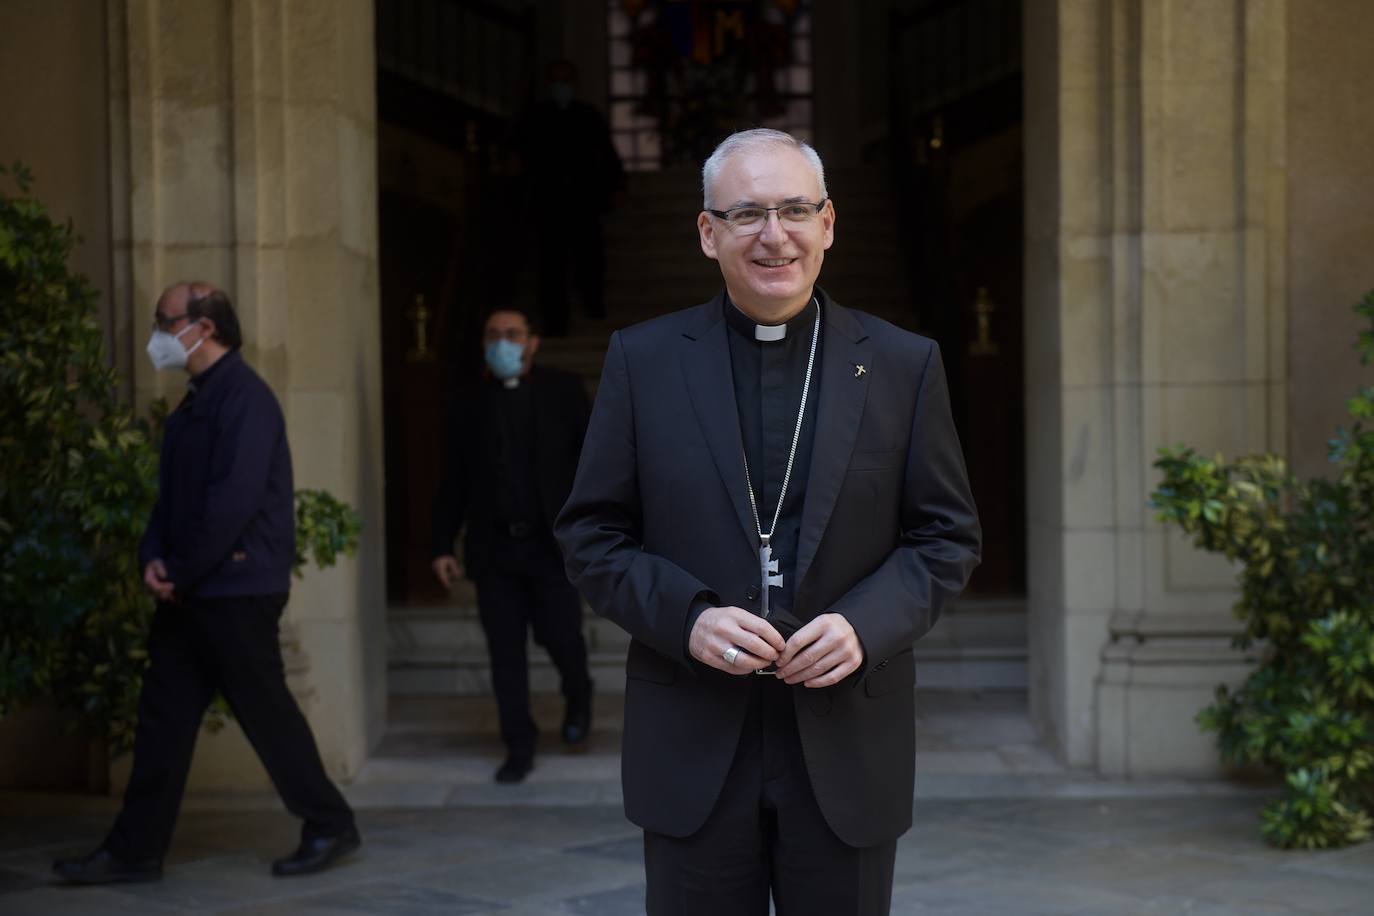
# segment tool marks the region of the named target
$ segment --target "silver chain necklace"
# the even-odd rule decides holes
[[[818,301],[812,297],[817,309],[797,420],[780,493],[770,528],[766,534],[762,530],[746,454],[742,453],[752,516],[760,540],[759,557],[762,589],[760,611],[762,617],[766,618],[770,615],[769,596],[769,587],[783,587],[783,577],[779,571],[779,560],[773,559],[770,543],[776,529],[789,484],[798,447],[813,370],[820,325],[820,307]]]

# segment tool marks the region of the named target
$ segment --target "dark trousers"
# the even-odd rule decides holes
[[[533,755],[537,730],[530,713],[527,637],[531,628],[536,642],[545,648],[560,675],[562,693],[570,708],[576,709],[590,702],[592,686],[588,670],[587,653],[581,627],[581,604],[577,593],[566,577],[556,543],[547,531],[517,539],[501,533],[493,541],[490,564],[476,579],[480,618],[485,632],[502,737],[511,755]]]
[[[866,849],[847,846],[832,833],[817,805],[805,767],[792,699],[789,687],[772,677],[757,677],[751,688],[750,708],[734,760],[721,795],[702,829],[682,839],[645,831],[646,909],[649,916],[768,916],[770,890],[778,916],[873,916],[889,913],[897,841]]]
[[[567,331],[570,309],[568,293],[568,283],[570,274],[581,301],[583,310],[588,317],[599,318],[605,315],[604,291],[606,270],[604,238],[600,215],[592,208],[593,219],[583,219],[574,230],[563,220],[541,224],[537,227],[539,251],[539,298],[543,332],[549,336],[563,336]]]
[[[277,627],[287,595],[188,600],[178,605],[158,604],[148,642],[150,663],[143,680],[135,737],[133,770],[121,811],[105,844],[114,854],[127,859],[161,858],[169,847],[202,719],[217,689],[223,694],[290,813],[303,819],[302,838],[336,835],[354,825],[353,813],[325,772],[310,728],[286,685]]]

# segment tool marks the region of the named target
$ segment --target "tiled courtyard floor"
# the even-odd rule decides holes
[[[111,799],[34,794],[0,795],[0,914],[31,914],[504,914],[636,914],[644,911],[640,837],[618,807],[614,731],[599,733],[590,753],[581,756],[545,755],[527,784],[512,788],[489,783],[497,751],[488,738],[445,735],[428,709],[393,710],[394,732],[347,794],[358,806],[365,847],[353,859],[321,875],[283,880],[268,876],[269,861],[293,848],[297,825],[270,796],[191,797],[186,805],[162,882],[116,888],[64,888],[48,884],[49,863],[57,855],[84,851],[101,837],[117,804]],[[1256,831],[1263,791],[1222,783],[1114,783],[1064,771],[1035,746],[1015,697],[983,696],[922,705],[921,742],[915,827],[898,846],[894,914],[1374,914],[1374,844],[1328,853],[1283,853],[1263,846]]]

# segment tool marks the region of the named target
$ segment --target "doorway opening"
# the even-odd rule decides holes
[[[514,125],[540,92],[541,75],[552,60],[574,58],[582,70],[581,98],[602,109],[628,174],[623,205],[607,217],[606,317],[596,322],[574,316],[566,337],[543,340],[540,362],[580,372],[594,388],[611,330],[710,298],[720,283],[718,270],[697,249],[694,222],[700,206],[699,165],[714,144],[736,128],[776,126],[818,142],[839,216],[836,247],[828,253],[821,283],[837,300],[935,338],[942,348],[954,411],[984,529],[984,560],[964,597],[920,646],[923,688],[1025,688],[1027,664],[1022,294],[1023,232],[1021,3],[1017,0],[900,0],[859,4],[814,4],[808,0],[606,0],[597,24],[577,17],[585,4],[476,0],[390,0],[376,5],[381,315],[385,430],[389,685],[392,697],[487,696],[485,648],[470,584],[447,593],[432,575],[431,504],[439,483],[444,399],[481,373],[479,322],[493,303],[530,301],[531,265],[522,259],[522,205]],[[614,690],[623,676],[624,633],[590,616],[585,624],[599,688]],[[554,673],[538,649],[530,653],[533,689],[554,691]],[[838,82],[854,88],[841,101],[821,90]]]

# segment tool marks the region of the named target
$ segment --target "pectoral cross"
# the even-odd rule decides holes
[[[779,572],[779,560],[773,558],[768,536],[762,536],[759,551],[760,569],[762,589],[761,594],[761,616],[767,618],[770,613],[769,591],[771,587],[783,587],[783,577]]]

